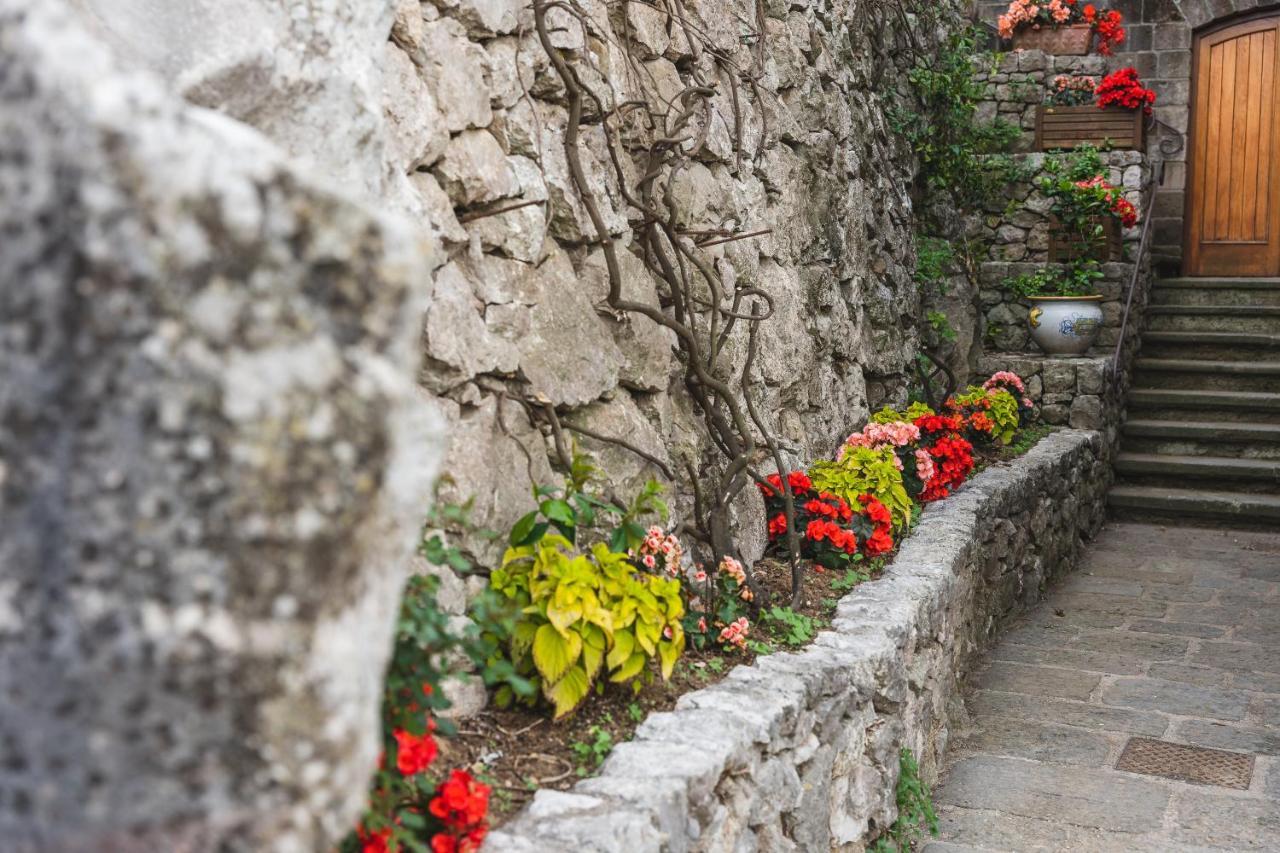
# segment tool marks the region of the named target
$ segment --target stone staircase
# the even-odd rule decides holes
[[[1122,518],[1280,528],[1280,279],[1174,278],[1155,282],[1122,432],[1121,450],[1116,459],[1117,481],[1108,498],[1114,514]]]

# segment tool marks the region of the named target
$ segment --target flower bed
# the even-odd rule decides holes
[[[636,731],[634,741],[616,746],[597,777],[579,782],[571,792],[541,791],[520,817],[492,834],[485,850],[534,851],[560,849],[611,851],[690,850],[711,837],[726,850],[746,846],[819,850],[868,844],[896,820],[894,792],[903,747],[919,756],[923,777],[934,778],[947,742],[949,706],[972,661],[1011,617],[1039,599],[1047,582],[1074,565],[1081,536],[1089,536],[1102,521],[1105,480],[1098,434],[1065,430],[1048,436],[1022,458],[979,474],[961,492],[928,508],[879,582],[859,587],[839,601],[831,627],[803,651],[769,655],[733,670],[721,683],[681,696],[672,712],[652,714]]]
[[[432,578],[415,578],[406,596],[384,700],[384,752],[365,819],[345,847],[375,853],[429,844],[436,853],[474,850],[490,828],[529,788],[567,783],[594,770],[615,743],[652,708],[672,707],[682,693],[717,679],[726,668],[784,648],[805,646],[835,615],[836,596],[878,575],[883,562],[919,517],[922,505],[942,500],[966,482],[978,460],[997,461],[1033,409],[1021,379],[1003,371],[955,396],[938,413],[918,402],[903,412],[885,408],[847,439],[834,460],[815,462],[809,470],[770,474],[756,484],[766,506],[770,560],[749,569],[729,554],[708,565],[697,563],[676,534],[638,520],[666,513],[655,484],[624,508],[590,493],[592,468],[576,458],[564,487],[538,489],[539,506],[516,523],[507,538],[509,546],[472,610],[474,621],[458,639],[434,605]],[[492,689],[499,710],[467,721],[465,730],[455,732],[447,716],[446,678],[468,659]],[[437,532],[427,535],[422,552],[434,562],[469,570],[465,557]],[[451,509],[444,513],[457,522],[466,513]]]

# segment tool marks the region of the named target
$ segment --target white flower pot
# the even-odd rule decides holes
[[[1103,315],[1101,307],[1101,296],[1083,296],[1079,297],[1030,297],[1029,323],[1031,336],[1035,343],[1049,355],[1083,355],[1095,343],[1101,330]]]

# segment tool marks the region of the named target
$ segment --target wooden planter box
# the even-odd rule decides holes
[[[1043,106],[1037,107],[1036,134],[1036,148],[1040,151],[1077,148],[1085,144],[1122,150],[1143,150],[1145,146],[1145,113],[1141,110],[1128,110],[1117,107],[1099,108],[1093,105],[1079,106]]]
[[[1050,224],[1048,258],[1049,262],[1068,262],[1080,259],[1084,253],[1084,247],[1081,240],[1074,235],[1065,234],[1056,219],[1051,219]],[[1122,235],[1120,223],[1114,216],[1098,216],[1094,221],[1102,226],[1104,244],[1095,249],[1095,259],[1101,262],[1120,260],[1122,256]]]
[[[1057,27],[1023,28],[1014,33],[1012,40],[1013,50],[1040,50],[1048,54],[1081,56],[1090,54],[1093,41],[1093,26],[1088,24],[1078,24],[1069,26]]]

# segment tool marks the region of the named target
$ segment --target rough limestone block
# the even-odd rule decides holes
[[[5,247],[0,257],[0,577],[15,620],[0,635],[0,739],[10,746],[5,778],[28,797],[0,802],[0,829],[10,850],[261,849],[296,851],[330,848],[357,820],[380,745],[377,725],[383,673],[402,584],[439,455],[439,422],[418,396],[414,380],[430,248],[409,228],[318,186],[256,132],[167,95],[158,78],[122,66],[72,18],[63,2],[0,1],[0,180]]]

